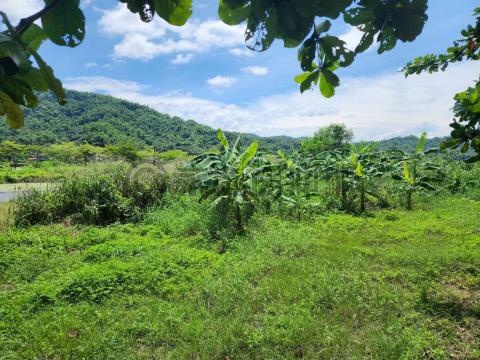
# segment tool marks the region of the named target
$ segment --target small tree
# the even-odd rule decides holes
[[[376,196],[370,189],[373,179],[381,177],[388,173],[388,165],[383,153],[373,150],[375,150],[376,143],[371,143],[364,146],[360,145],[351,147],[350,159],[352,166],[351,170],[348,174],[350,175],[349,180],[352,184],[354,188],[358,189],[360,200],[360,212],[364,212],[366,209],[366,198],[367,194],[374,196]]]
[[[413,197],[414,193],[423,190],[432,191],[436,190],[435,186],[432,183],[438,180],[425,174],[425,171],[437,171],[440,169],[433,163],[424,161],[426,155],[437,151],[437,149],[425,150],[427,135],[424,131],[418,142],[414,153],[412,154],[403,153],[399,163],[402,173],[400,176],[397,172],[392,175],[393,179],[401,181],[406,192],[406,208],[410,211],[413,207]]]
[[[305,141],[302,145],[303,150],[310,153],[318,153],[328,151],[333,151],[348,148],[348,144],[352,141],[354,135],[352,130],[348,129],[344,124],[332,124],[321,128],[315,133],[313,137]]]
[[[244,226],[245,212],[251,213],[255,206],[254,198],[256,197],[253,188],[253,179],[261,172],[261,168],[251,165],[257,153],[259,143],[255,141],[250,144],[244,152],[240,152],[240,136],[236,141],[232,148],[227,139],[222,131],[218,129],[217,136],[222,146],[222,152],[219,154],[208,153],[197,157],[192,160],[192,165],[201,171],[196,177],[203,192],[201,198],[202,201],[212,197],[212,205],[217,208],[227,209],[220,215],[226,218],[232,213],[235,221],[237,231],[244,231]]]
[[[0,159],[8,161],[11,163],[12,167],[16,168],[18,161],[23,158],[26,154],[27,149],[25,145],[19,144],[9,140],[4,140],[0,145]]]
[[[54,144],[49,146],[46,150],[47,155],[51,158],[57,161],[65,163],[75,163],[81,158],[81,154],[79,148],[75,143],[71,142],[62,142],[64,143]]]
[[[100,154],[103,150],[102,148],[93,145],[87,144],[83,144],[79,146],[79,152],[81,155],[85,164],[90,161],[93,157]]]
[[[140,155],[136,145],[130,142],[123,142],[117,144],[111,145],[107,145],[106,150],[110,153],[115,157],[124,159],[127,161],[134,163],[140,159]]]

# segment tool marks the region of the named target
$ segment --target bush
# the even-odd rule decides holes
[[[167,189],[167,183],[165,178],[161,176],[144,177],[140,178],[133,176],[132,168],[125,165],[116,165],[104,173],[93,172],[82,175],[75,175],[66,179],[61,183],[45,191],[34,190],[19,196],[16,201],[15,225],[20,226],[27,226],[37,224],[47,224],[64,220],[81,224],[106,225],[117,222],[138,221],[142,219],[146,209],[151,206],[160,203]]]

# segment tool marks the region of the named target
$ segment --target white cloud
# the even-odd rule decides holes
[[[180,64],[185,64],[189,63],[193,59],[194,55],[189,53],[185,54],[177,54],[176,57],[170,62],[173,64],[179,65]]]
[[[138,14],[134,14],[129,11],[124,4],[119,4],[112,9],[102,10],[102,15],[98,23],[100,31],[108,35],[122,35],[131,34],[131,33],[144,35],[150,39],[160,38],[164,36],[168,27],[167,23],[161,20],[156,16],[153,21],[149,23],[145,23],[140,20]]]
[[[351,26],[348,31],[338,37],[342,40],[345,41],[346,45],[347,48],[353,51],[357,46],[360,42],[364,33],[359,30],[355,27]]]
[[[107,68],[111,68],[111,64],[107,63],[106,63],[102,65],[95,62],[88,62],[84,64],[85,68],[90,69],[97,68],[101,67],[107,69]]]
[[[113,95],[120,93],[126,93],[130,92],[134,93],[138,93],[145,89],[146,87],[135,82],[131,81],[123,81],[101,76],[88,76],[84,77],[66,78],[64,86],[67,88],[79,91],[92,92],[100,92]]]
[[[185,53],[203,53],[218,48],[234,48],[244,43],[244,30],[239,26],[229,26],[218,20],[208,20],[201,22],[193,20],[181,27],[177,27],[170,25],[156,15],[151,23],[144,23],[138,19],[138,15],[133,14],[126,8],[125,4],[119,4],[112,9],[103,11],[99,24],[99,30],[108,36],[122,36],[122,40],[114,47],[114,58],[127,58],[141,60],[149,60],[157,56],[175,53],[189,55]]]
[[[228,88],[235,84],[237,81],[236,77],[218,75],[214,77],[207,80],[208,84],[214,87],[223,88]]]
[[[244,67],[242,70],[247,73],[254,75],[259,76],[267,75],[269,71],[268,68],[264,67],[256,66],[247,66],[249,67]]]
[[[238,57],[252,57],[255,55],[255,51],[253,51],[247,48],[232,48],[234,49],[229,49],[228,52],[232,55]]]
[[[121,98],[147,105],[159,111],[187,119],[192,119],[213,127],[264,135],[283,135],[298,136],[310,135],[318,128],[333,122],[342,122],[354,130],[357,139],[380,139],[419,133],[426,130],[430,136],[447,135],[452,116],[453,94],[466,88],[480,71],[479,65],[474,62],[454,65],[445,73],[416,76],[405,79],[402,74],[393,72],[379,75],[344,79],[334,98],[326,100],[316,90],[301,94],[297,92],[279,94],[261,98],[246,106],[242,106],[197,98],[188,94],[174,93],[146,94],[142,85],[131,82],[123,82],[106,78],[83,78],[71,79],[65,82],[66,87],[87,91],[102,91]]]
[[[155,57],[164,51],[162,46],[155,43],[149,40],[144,35],[136,33],[130,33],[125,36],[121,43],[115,45],[114,50],[114,54],[116,58],[128,58],[142,60],[149,60]]]
[[[357,46],[359,45],[364,33],[356,28],[356,27],[351,26],[346,32],[339,36],[341,40],[345,41],[346,45],[347,48],[353,51],[354,51]],[[373,50],[378,47],[378,43],[375,42],[366,52],[372,51]]]
[[[2,0],[0,3],[0,10],[6,13],[10,20],[14,25],[22,18],[30,16],[39,11],[45,6],[44,2],[40,0],[23,0],[20,5],[18,0]]]

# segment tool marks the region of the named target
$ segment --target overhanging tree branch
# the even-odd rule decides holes
[[[42,10],[26,18],[21,19],[19,23],[15,28],[16,32],[21,35],[22,34],[37,20],[39,19],[51,10],[61,2],[65,0],[53,0],[50,4],[46,5]]]

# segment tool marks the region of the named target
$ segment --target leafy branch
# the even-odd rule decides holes
[[[471,148],[477,153],[467,161],[472,162],[480,161],[480,82],[476,81],[474,86],[454,96],[455,104],[453,109],[454,113],[454,121],[449,125],[452,129],[450,139],[441,144],[441,149],[455,149],[460,148],[462,153],[467,153]],[[457,62],[469,60],[475,61],[480,60],[480,7],[474,10],[474,15],[476,19],[476,25],[469,25],[461,31],[461,38],[454,41],[453,46],[447,49],[446,53],[438,55],[428,55],[414,59],[403,68],[405,76],[426,72],[431,73],[441,71],[445,71],[449,65]]]
[[[43,8],[43,9],[36,13],[26,18],[21,19],[19,23],[15,28],[16,32],[21,35],[22,34],[36,21],[43,17],[45,15],[51,10],[57,6],[60,2],[65,1],[63,0],[53,0]]]

